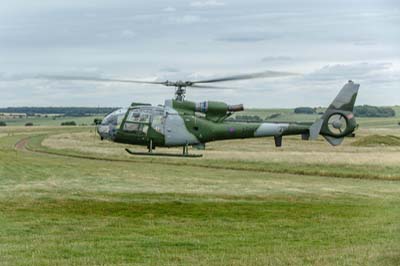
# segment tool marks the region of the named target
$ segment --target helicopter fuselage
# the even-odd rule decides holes
[[[306,137],[309,132],[310,123],[244,123],[225,121],[229,116],[235,112],[243,110],[243,105],[236,105],[230,106],[221,102],[208,102],[196,103],[188,101],[167,100],[164,106],[152,106],[145,104],[133,104],[128,108],[118,110],[106,116],[98,127],[98,131],[101,137],[115,142],[156,147],[171,147],[192,145],[202,148],[205,143],[218,140],[252,138],[259,137],[274,136],[277,146],[281,146],[279,139],[284,135],[292,135],[301,134]]]

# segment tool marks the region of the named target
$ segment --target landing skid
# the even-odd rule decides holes
[[[132,155],[147,156],[152,156],[171,157],[178,157],[195,158],[199,158],[203,156],[202,154],[184,154],[186,153],[180,154],[165,153],[149,152],[135,152],[128,149],[125,149],[128,153]]]

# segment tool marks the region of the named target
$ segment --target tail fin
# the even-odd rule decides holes
[[[341,144],[345,136],[347,136],[353,133],[357,126],[354,116],[353,111],[356,99],[360,85],[349,81],[342,89],[323,115],[310,128],[310,139],[316,139],[320,133],[331,145],[336,146]]]

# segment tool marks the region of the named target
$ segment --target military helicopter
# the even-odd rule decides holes
[[[186,88],[216,89],[221,87],[207,85],[212,83],[262,78],[290,76],[292,73],[269,71],[258,73],[240,75],[213,79],[194,81],[178,81],[174,82],[168,81],[160,82],[132,80],[94,78],[80,77],[59,77],[55,79],[68,80],[104,82],[116,82],[161,85],[175,88],[175,99],[166,100],[164,106],[153,106],[143,103],[132,103],[130,107],[117,110],[107,115],[96,128],[102,140],[109,140],[113,142],[147,146],[149,152],[136,152],[126,148],[127,153],[135,155],[143,155],[201,157],[197,154],[189,154],[189,146],[204,150],[206,143],[219,140],[253,138],[260,137],[274,137],[276,147],[282,147],[282,136],[293,135],[301,135],[303,140],[315,140],[320,134],[333,146],[340,145],[346,136],[352,135],[357,126],[353,111],[354,106],[360,85],[350,81],[345,85],[323,115],[315,123],[300,123],[296,122],[278,123],[271,122],[265,123],[242,123],[225,121],[230,115],[244,110],[243,104],[231,105],[218,101],[193,102],[185,100]],[[153,151],[157,147],[179,147],[183,147],[183,154],[157,153]]]

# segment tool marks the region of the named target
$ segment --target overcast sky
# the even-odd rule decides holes
[[[268,70],[287,71],[302,73],[295,77],[220,84],[241,89],[212,91],[188,89],[189,100],[221,100],[230,103],[243,103],[249,107],[271,107],[326,106],[349,79],[362,84],[357,104],[390,105],[400,104],[400,0],[282,0],[278,1],[260,0],[195,0],[191,1],[173,0],[140,1],[136,0],[45,0],[37,1],[15,0],[0,0],[0,106],[127,106],[133,101],[147,102],[158,104],[173,96],[173,88],[137,85],[35,80],[26,78],[39,74],[56,75],[79,75],[112,78],[130,78],[150,80],[196,79]]]

